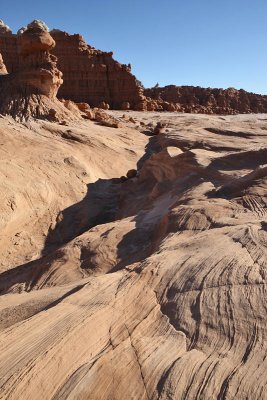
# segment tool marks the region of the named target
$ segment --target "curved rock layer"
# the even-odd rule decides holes
[[[0,311],[1,315],[0,352],[0,397],[4,399],[126,399],[265,399],[267,380],[266,284],[267,252],[267,168],[266,161],[267,115],[224,117],[165,114],[162,122],[159,113],[131,113],[131,122],[119,113],[112,112],[113,116],[124,121],[124,128],[114,129],[99,126],[90,121],[81,122],[70,129],[55,124],[38,122],[39,136],[14,122],[3,131],[4,159],[0,166],[2,176],[15,168],[20,175],[20,187],[11,187],[9,177],[0,180],[1,190],[5,188],[5,226],[2,248],[6,248],[9,262],[2,256]],[[39,155],[49,164],[33,163],[35,153],[18,150],[17,163],[7,168],[11,151],[14,157],[15,142],[23,138],[24,148],[43,149]],[[42,236],[43,249],[37,255],[29,245],[27,254],[24,234],[28,230],[31,242]],[[23,185],[27,177],[25,169],[38,164],[32,179],[43,188],[43,198],[38,187]],[[136,162],[137,174],[131,178],[124,177]],[[5,136],[7,131],[12,137],[13,147]],[[20,213],[19,209],[27,205],[29,212]],[[161,129],[155,129],[156,122],[161,122]],[[63,199],[70,203],[64,207]],[[28,262],[22,261],[28,255]]]

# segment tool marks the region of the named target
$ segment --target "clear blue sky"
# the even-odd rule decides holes
[[[0,10],[0,17],[15,31],[34,19],[43,19],[51,29],[58,28],[73,33],[81,33],[89,44],[106,51],[114,50],[114,58],[121,62],[132,64],[133,71],[146,87],[153,86],[158,82],[161,86],[169,84],[184,85],[197,85],[205,87],[235,87],[259,93],[267,94],[267,0],[93,0],[48,0],[44,1],[32,0],[3,1]]]

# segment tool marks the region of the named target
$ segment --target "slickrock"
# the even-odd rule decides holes
[[[1,271],[0,279],[0,398],[11,400],[39,398],[52,399],[162,399],[265,399],[267,383],[266,271],[267,265],[267,182],[266,149],[267,115],[214,116],[165,113],[145,112],[129,112],[129,116],[138,122],[136,130],[121,112],[107,111],[110,118],[124,121],[123,128],[111,129],[86,120],[73,121],[68,128],[52,122],[35,121],[30,130],[7,117],[1,118],[1,140],[0,187],[2,224],[0,242]],[[156,124],[165,128],[160,135],[152,135]],[[134,170],[129,180],[118,178]]]

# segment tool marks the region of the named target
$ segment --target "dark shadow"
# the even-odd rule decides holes
[[[156,142],[158,141],[157,136],[155,136],[151,131],[147,131],[142,133],[146,134],[145,135],[150,137],[148,142],[145,148],[145,152],[143,156],[138,160],[137,165],[137,170],[140,170],[142,167],[145,161],[150,158],[152,154],[161,151],[161,146]]]
[[[65,209],[57,215],[56,227],[49,229],[48,233],[42,253],[44,255],[48,254],[63,245],[95,226],[110,222],[115,219],[118,208],[118,194],[121,181],[118,179],[99,179],[98,181],[87,185],[87,192],[84,198],[79,202]]]
[[[57,217],[55,227],[50,227],[47,235],[41,257],[38,259],[18,266],[0,274],[0,294],[8,292],[10,288],[16,285],[23,286],[23,290],[30,291],[55,260],[62,258],[63,254],[61,247],[83,233],[87,231],[95,226],[114,221],[118,217],[119,201],[122,185],[130,183],[124,176],[123,178],[101,179],[87,185],[87,192],[84,198],[79,202],[74,204],[60,212]],[[145,153],[137,163],[137,168],[140,169],[146,159],[150,157],[153,152],[160,150],[159,146],[156,145],[155,137],[151,137],[145,149]],[[129,239],[125,238],[125,240],[135,241],[138,246],[143,244],[143,238],[138,238],[139,232],[138,230],[129,234]],[[129,253],[121,255],[123,259],[128,258]],[[134,261],[135,255],[139,253],[135,250],[132,258]],[[124,264],[123,260],[120,265]]]
[[[207,130],[209,132],[220,135],[230,137],[234,137],[251,139],[255,137],[256,136],[251,133],[243,132],[238,132],[226,130],[222,130],[217,128],[205,128],[205,130]]]
[[[257,168],[261,165],[266,164],[267,156],[267,148],[263,148],[263,149],[247,151],[236,153],[231,154],[226,156],[214,159],[210,165],[210,168],[217,170],[223,170],[227,171],[236,170],[247,169],[251,169],[255,170]]]

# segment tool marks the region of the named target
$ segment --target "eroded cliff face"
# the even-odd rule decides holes
[[[17,70],[7,74],[3,62],[1,67],[0,86],[1,90],[0,97],[0,113],[4,115],[10,115],[17,119],[25,120],[31,117],[37,117],[48,116],[52,109],[63,114],[68,114],[63,105],[56,98],[59,87],[62,83],[62,74],[57,68],[55,55],[50,54],[50,50],[56,45],[52,37],[39,21],[34,21],[21,30],[16,38]],[[15,68],[11,64],[11,70]],[[11,34],[12,42],[13,44],[13,37]],[[9,37],[8,33],[5,37]]]
[[[57,57],[59,70],[63,73],[63,83],[60,87],[58,93],[59,98],[80,102],[85,102],[93,107],[97,107],[128,110],[127,109],[151,111],[161,111],[215,114],[260,113],[267,112],[267,97],[232,88],[226,90],[184,86],[179,87],[172,85],[160,88],[143,89],[131,72],[131,66],[121,64],[113,59],[113,53],[95,49],[86,43],[81,35],[77,34],[72,35],[58,30],[54,30],[50,33],[57,45],[49,50]],[[0,49],[9,72],[17,72],[20,67],[17,55],[17,49],[20,32],[16,35],[11,34],[10,28],[3,23],[0,27]]]
[[[52,31],[51,34],[56,42],[56,46],[53,52],[57,57],[59,61],[59,69],[63,72],[64,82],[59,92],[59,96],[79,102],[87,102],[92,106],[98,106],[103,101],[109,104],[111,108],[119,109],[123,108],[123,103],[130,102],[130,108],[135,108],[142,99],[142,90],[139,86],[134,75],[131,74],[131,69],[129,65],[123,65],[114,60],[112,56],[112,52],[104,52],[87,45],[81,35],[69,35],[68,33],[59,31]]]
[[[170,86],[145,89],[144,93],[146,96],[158,101],[159,100],[165,101],[176,104],[179,111],[191,113],[222,114],[255,113],[267,113],[267,96],[247,92],[243,90],[238,90],[233,88],[225,89],[216,89],[187,86],[183,86],[179,87],[174,85],[168,85]]]
[[[123,65],[113,59],[112,52],[104,52],[87,45],[82,36],[77,34],[73,35],[57,30],[53,30],[51,34],[56,43],[56,47],[50,49],[52,54],[57,57],[59,70],[63,73],[64,82],[60,88],[58,95],[59,97],[72,100],[76,102],[87,102],[92,106],[97,107],[104,102],[108,104],[111,108],[120,109],[142,109],[142,101],[146,98],[142,95],[143,90],[139,85],[135,77],[131,72],[131,65]],[[19,62],[17,58],[17,48],[20,35],[12,35],[10,31],[3,29],[0,33],[0,48],[7,67],[10,72],[17,72],[20,68]]]

